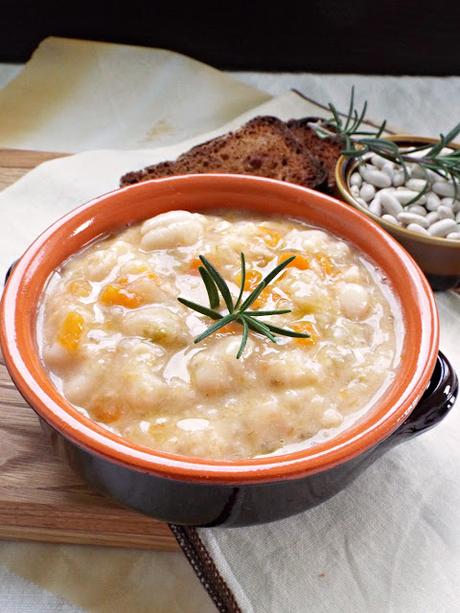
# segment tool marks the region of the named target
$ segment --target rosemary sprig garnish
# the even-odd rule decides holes
[[[432,171],[440,177],[453,183],[455,200],[460,194],[460,150],[456,150],[446,153],[442,153],[443,149],[449,146],[460,133],[460,122],[446,135],[441,134],[438,142],[432,145],[422,145],[418,147],[402,148],[392,141],[382,138],[386,125],[386,120],[375,130],[363,128],[367,106],[366,100],[360,112],[355,108],[355,95],[354,87],[352,87],[348,111],[343,117],[331,102],[328,106],[331,112],[331,118],[321,119],[316,123],[309,124],[322,139],[331,137],[339,140],[342,144],[342,155],[362,163],[369,154],[376,154],[402,167],[406,181],[409,175],[407,164],[412,163],[417,165],[424,171],[426,186],[411,201],[407,202],[405,206],[412,204],[421,198],[429,188],[429,177],[427,171]],[[413,155],[423,151],[423,156]]]
[[[206,289],[209,301],[209,307],[201,305],[179,296],[178,301],[187,307],[216,321],[198,336],[194,339],[194,343],[198,343],[233,321],[241,324],[243,329],[241,343],[236,358],[239,359],[243,353],[246,346],[250,330],[259,333],[276,344],[276,335],[299,338],[310,338],[309,334],[278,327],[266,322],[262,322],[257,318],[290,313],[292,309],[258,310],[250,310],[250,308],[265,288],[295,259],[295,255],[288,258],[282,262],[263,278],[258,284],[243,301],[246,277],[246,263],[245,256],[241,252],[241,283],[237,300],[234,302],[229,288],[225,280],[213,265],[203,255],[198,256],[203,264],[198,269]],[[220,303],[220,295],[225,302],[227,313],[223,314],[218,310]]]

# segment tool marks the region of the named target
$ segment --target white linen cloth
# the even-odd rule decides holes
[[[344,492],[319,507],[294,518],[259,527],[231,529],[200,529],[200,535],[244,612],[273,613],[315,611],[353,613],[453,613],[459,610],[460,594],[460,479],[460,417],[458,407],[438,428],[388,453]],[[199,597],[193,578],[188,577],[177,554],[31,544],[2,544],[0,554],[0,609],[13,613],[52,611],[184,611],[191,612],[212,610],[212,605]],[[121,172],[176,155],[206,137],[201,136],[178,146],[149,151],[95,151],[45,163],[0,194],[0,273],[45,226],[68,210],[94,196],[116,187]],[[438,122],[429,129],[434,134],[445,128],[446,118],[456,119],[453,104],[459,98],[449,98],[453,80],[438,80],[435,92],[421,80],[412,83],[400,78],[395,88],[395,96],[413,86],[412,96],[420,96]],[[437,295],[442,324],[442,348],[460,372],[460,353],[457,344],[460,337],[460,298],[452,293]],[[291,93],[248,113],[230,125],[235,125],[260,112],[278,114],[284,118],[311,114],[311,106]],[[116,594],[111,594],[103,580],[98,594],[90,581],[81,581],[77,589],[68,587],[75,576],[98,579],[104,568],[118,579]],[[411,125],[413,132],[429,133],[424,122],[414,125],[414,110],[409,104],[397,119],[397,126]],[[42,566],[47,558],[52,558],[51,568],[61,574],[60,579],[31,567],[31,560]],[[302,89],[309,94],[308,83],[318,83],[317,76],[304,75]],[[341,99],[344,90],[338,89],[322,101]],[[387,81],[381,76],[372,80],[378,90]],[[35,596],[31,582],[43,588]],[[382,117],[391,113],[391,108],[382,108]],[[134,598],[131,592],[140,591],[144,597]],[[460,94],[460,78],[454,83]],[[158,589],[166,590],[158,601]],[[371,110],[371,114],[375,120],[382,118]],[[118,600],[123,592],[128,600]],[[67,564],[68,574],[61,571]],[[13,584],[17,593],[10,593]]]

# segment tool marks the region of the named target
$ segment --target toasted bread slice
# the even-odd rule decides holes
[[[327,176],[322,166],[293,135],[284,122],[274,117],[261,116],[253,119],[237,130],[199,145],[178,157],[174,162],[168,161],[148,167],[142,170],[128,173],[121,178],[121,185],[123,186],[147,180],[175,175],[201,173],[213,173],[248,174],[266,177],[294,183],[315,189],[325,183]]]
[[[313,129],[308,124],[312,122],[315,122],[317,118],[306,117],[306,118],[288,121],[287,125],[291,130],[296,139],[309,151],[321,161],[327,173],[328,178],[327,182],[330,192],[334,189],[336,184],[335,179],[335,169],[337,161],[341,154],[342,147],[339,141],[331,137],[323,139],[319,137]]]

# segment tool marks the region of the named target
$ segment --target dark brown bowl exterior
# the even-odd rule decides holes
[[[421,235],[387,222],[369,212],[354,199],[348,187],[348,180],[356,165],[355,161],[342,156],[337,163],[336,172],[337,196],[369,216],[391,234],[414,258],[426,276],[432,288],[437,291],[443,291],[460,287],[460,241],[455,241],[442,238],[428,237]],[[434,144],[437,140],[423,137],[415,137],[403,135],[396,135],[387,138],[403,146],[416,146]],[[453,148],[458,148],[458,145],[452,145]]]
[[[82,448],[52,428],[41,418],[42,426],[59,455],[63,458],[90,483],[122,504],[165,522],[184,525],[237,527],[273,521],[296,514],[318,505],[341,491],[378,458],[391,448],[433,427],[445,417],[454,404],[458,390],[458,382],[455,372],[447,359],[440,353],[429,386],[421,400],[406,421],[384,441],[351,460],[328,470],[305,477],[258,484],[210,484],[165,478],[128,468]]]

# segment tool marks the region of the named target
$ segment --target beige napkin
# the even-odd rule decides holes
[[[268,94],[246,85],[202,63],[171,51],[51,37],[42,42],[24,69],[0,94],[0,147],[8,147],[65,152],[73,152],[102,148],[149,148],[165,144],[179,142],[191,136],[217,128],[231,119],[269,99]]]

